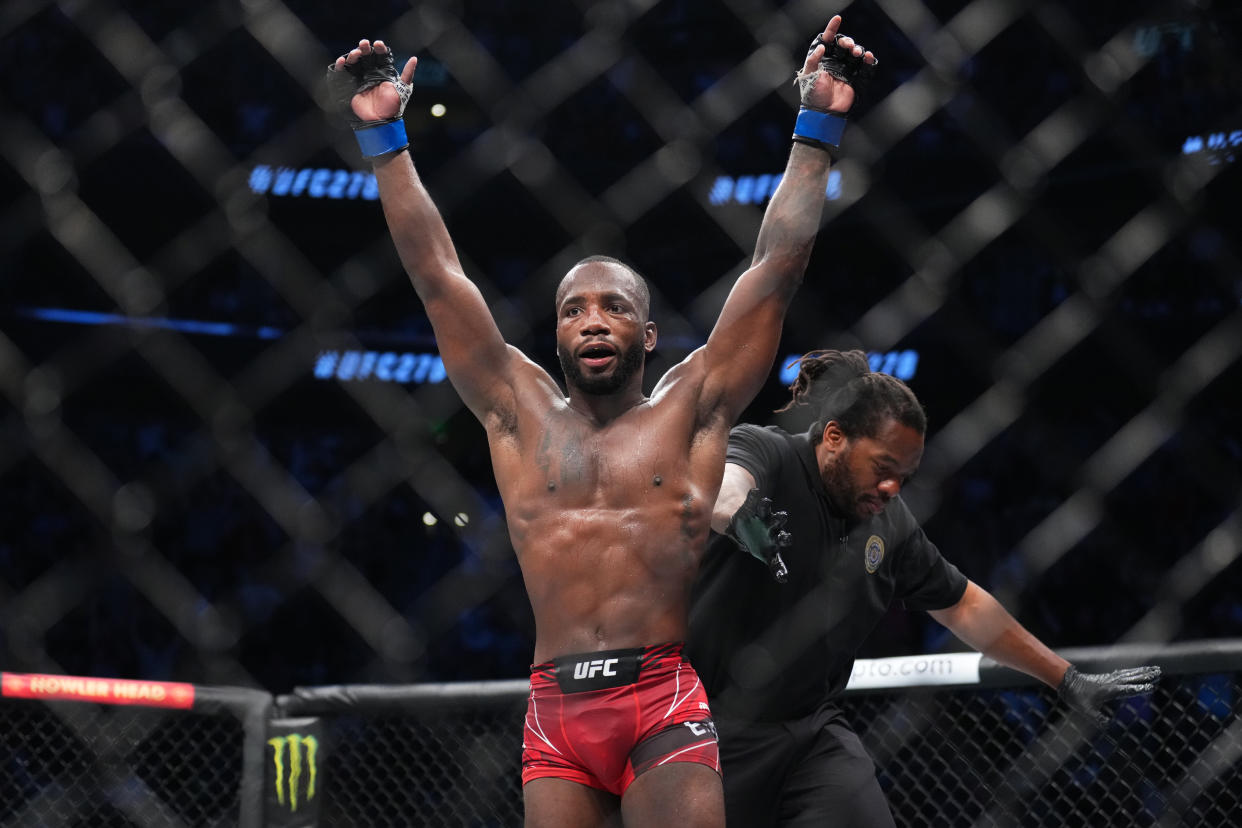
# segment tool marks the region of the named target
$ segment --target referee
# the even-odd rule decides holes
[[[714,509],[712,527],[718,534],[705,558],[692,597],[688,653],[706,687],[719,733],[728,825],[747,826],[894,826],[893,817],[876,779],[874,764],[836,702],[850,677],[856,650],[895,601],[908,610],[925,610],[969,646],[1056,689],[1070,707],[1106,721],[1100,707],[1105,701],[1152,690],[1160,668],[1144,667],[1098,675],[1082,674],[1025,630],[989,593],[969,580],[930,541],[898,494],[921,461],[926,427],[925,411],[909,387],[892,376],[871,372],[863,352],[820,351],[803,357],[787,409],[807,407],[816,421],[804,435],[744,424],[731,431],[724,481]],[[774,515],[765,497],[783,511]]]

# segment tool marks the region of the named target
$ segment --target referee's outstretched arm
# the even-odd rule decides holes
[[[931,616],[950,630],[962,641],[1000,664],[1027,674],[1058,690],[1061,697],[1070,707],[1093,718],[1102,726],[1111,718],[1101,709],[1105,703],[1115,699],[1152,691],[1161,674],[1159,666],[1146,666],[1098,674],[1082,674],[1068,661],[1055,653],[1021,625],[989,592],[971,581],[961,599],[950,608],[929,611]]]

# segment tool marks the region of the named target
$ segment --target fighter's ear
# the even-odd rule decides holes
[[[649,353],[653,351],[656,345],[658,337],[656,323],[651,321],[647,321],[644,327],[644,350]]]

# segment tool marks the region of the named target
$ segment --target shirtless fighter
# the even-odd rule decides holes
[[[598,825],[621,818],[628,825],[720,826],[725,821],[716,737],[703,687],[682,654],[690,588],[708,539],[713,505],[721,482],[730,427],[764,382],[774,362],[786,308],[802,278],[820,220],[830,164],[855,94],[851,81],[874,65],[875,57],[847,37],[837,37],[842,18],[835,16],[816,40],[798,75],[803,101],[785,174],[764,215],[751,265],[737,280],[706,343],[668,371],[647,397],[643,392],[643,366],[657,339],[646,283],[633,269],[615,259],[591,256],[569,270],[555,293],[557,352],[565,377],[565,391],[545,370],[504,341],[480,291],[464,273],[447,230],[414,167],[401,119],[417,60],[411,57],[398,76],[391,51],[382,41],[364,41],[331,64],[327,78],[375,172],[390,234],[434,329],[448,377],[487,432],[494,471],[535,618],[536,638],[523,756],[526,825]]]

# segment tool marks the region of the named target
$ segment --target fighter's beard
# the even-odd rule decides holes
[[[645,359],[645,351],[641,342],[637,342],[627,350],[620,353],[614,369],[611,373],[595,376],[589,376],[583,373],[580,363],[566,350],[558,345],[557,351],[558,357],[567,385],[589,395],[601,396],[613,393],[623,388],[642,367]]]

